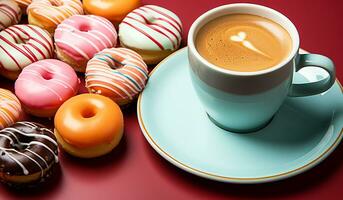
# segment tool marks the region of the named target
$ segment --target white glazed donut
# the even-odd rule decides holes
[[[136,9],[127,15],[119,26],[119,36],[120,42],[123,47],[130,48],[139,53],[147,64],[155,64],[177,49],[179,48],[181,41],[182,25],[180,20],[173,12],[161,7],[153,5],[146,5]]]
[[[39,60],[45,59],[52,58],[54,53],[53,43],[51,35],[46,31],[36,26],[30,25],[14,25],[0,32],[0,74],[10,79],[15,80],[18,76],[22,69],[28,65],[35,62]]]
[[[20,8],[17,3],[11,0],[0,0],[0,31],[12,25],[18,24],[21,18],[22,13]]]

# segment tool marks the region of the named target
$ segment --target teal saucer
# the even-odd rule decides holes
[[[224,130],[213,124],[207,116],[193,89],[189,75],[189,69],[187,57],[187,47],[178,51],[160,63],[154,70],[144,91],[139,98],[138,105],[138,118],[143,134],[152,147],[164,158],[181,169],[202,177],[219,181],[237,183],[258,183],[278,180],[290,177],[308,170],[322,161],[331,153],[340,142],[343,134],[343,101],[342,88],[337,80],[333,87],[328,91],[319,95],[306,97],[288,98],[270,123],[264,128],[256,132],[245,134],[232,133]],[[314,68],[310,74],[309,68],[295,76],[296,81],[316,81],[328,75],[322,71]]]

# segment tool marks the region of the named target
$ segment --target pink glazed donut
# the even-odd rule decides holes
[[[79,88],[80,82],[74,70],[67,64],[58,60],[52,59],[46,59],[34,63],[24,68],[15,83],[15,93],[21,102],[24,109],[27,113],[40,117],[51,117],[55,114],[57,110],[62,104],[64,102],[73,96],[77,94]]]
[[[105,18],[93,15],[75,15],[62,22],[57,28],[54,35],[55,39],[55,43],[57,55],[58,59],[59,59],[67,63],[73,67],[75,71],[84,72],[86,67],[87,62],[97,53],[106,48],[114,47],[117,42],[117,33],[112,23]]]

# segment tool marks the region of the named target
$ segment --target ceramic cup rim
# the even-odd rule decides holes
[[[195,20],[191,26],[188,35],[188,48],[190,48],[193,54],[200,62],[204,64],[211,69],[224,74],[238,76],[253,76],[267,74],[283,67],[293,59],[295,55],[297,55],[300,44],[299,34],[295,26],[286,16],[275,10],[271,8],[264,6],[256,4],[244,3],[234,3],[220,6],[212,9],[204,13]],[[292,41],[292,48],[288,56],[276,65],[267,69],[250,72],[242,72],[225,69],[217,66],[211,63],[201,56],[195,47],[195,40],[196,32],[200,29],[199,25],[205,21],[205,24],[213,19],[210,17],[220,12],[225,13],[216,17],[225,15],[230,14],[230,10],[234,10],[235,9],[250,9],[256,12],[256,10],[271,14],[272,16],[276,16],[285,23],[287,27],[284,26],[272,18],[265,17],[283,26],[290,36]],[[235,12],[243,14],[247,12],[243,11],[241,12]],[[251,12],[247,14],[252,14]]]

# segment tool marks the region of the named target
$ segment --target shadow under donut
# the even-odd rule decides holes
[[[29,184],[21,185],[13,185],[3,184],[3,185],[8,192],[12,195],[16,197],[37,197],[42,195],[46,195],[54,193],[54,190],[57,189],[62,182],[63,176],[61,167],[59,163],[56,163],[48,173],[44,180],[39,182]]]

